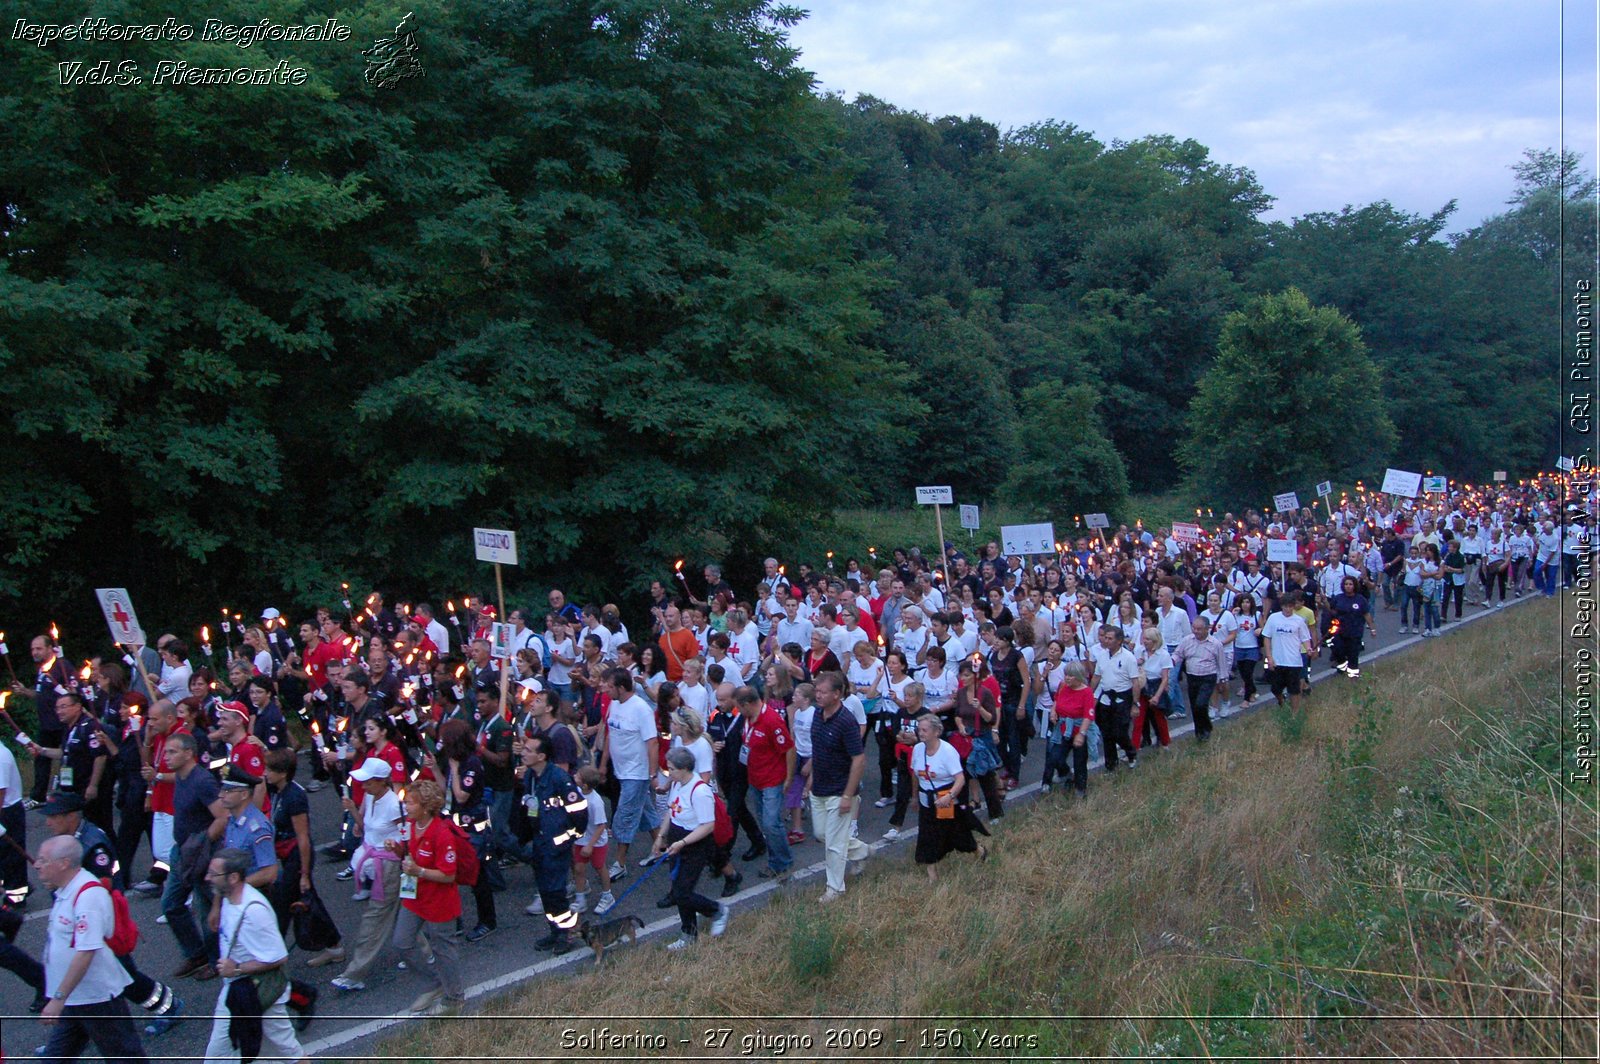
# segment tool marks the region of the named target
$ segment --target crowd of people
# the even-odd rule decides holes
[[[537,891],[524,912],[544,919],[534,950],[559,955],[613,913],[627,877],[670,866],[657,906],[678,911],[674,952],[724,933],[744,878],[734,852],[769,879],[787,878],[808,837],[823,844],[824,905],[840,897],[870,850],[859,836],[862,803],[892,810],[885,839],[899,838],[916,806],[915,860],[931,878],[952,852],[981,859],[1033,741],[1046,746],[1041,791],[1086,795],[1094,759],[1111,774],[1172,743],[1168,719],[1190,716],[1196,743],[1209,742],[1215,720],[1267,691],[1303,712],[1310,662],[1326,650],[1344,676],[1359,678],[1363,641],[1385,609],[1426,638],[1473,609],[1574,583],[1587,564],[1594,495],[1572,495],[1561,477],[1405,500],[1359,491],[1324,511],[1224,514],[1221,521],[1081,534],[1046,557],[1004,557],[996,543],[930,560],[914,547],[818,569],[767,559],[761,577],[736,591],[715,563],[655,581],[628,629],[616,604],[577,606],[552,589],[542,610],[513,606],[504,621],[483,601],[391,607],[382,594],[313,611],[294,629],[275,608],[216,645],[164,633],[152,647],[95,657],[76,670],[51,634],[32,640],[35,681],[10,693],[35,705],[38,734],[14,737],[34,766],[27,795],[14,755],[0,744],[0,964],[27,984],[51,1030],[45,1056],[73,1058],[92,1040],[107,1058],[143,1059],[140,1035],[158,1037],[185,1013],[175,981],[222,979],[207,1057],[302,1056],[296,1033],[313,1014],[318,988],[285,972],[291,945],[351,995],[397,958],[421,989],[410,1010],[419,1016],[459,1007],[465,997],[461,947],[496,934],[509,869],[526,863]],[[163,982],[135,964],[123,892],[154,896],[183,961]],[[31,889],[30,864],[54,896],[48,946],[41,961],[13,944]],[[336,840],[314,849],[309,795],[333,786],[341,798]],[[318,892],[348,888],[363,907],[358,928],[338,928]],[[28,809],[44,815],[46,841],[30,859]],[[1269,540],[1292,542],[1294,562],[1268,562]]]

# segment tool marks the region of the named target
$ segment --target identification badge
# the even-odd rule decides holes
[[[63,788],[72,788],[74,780],[74,771],[72,766],[63,764],[60,770],[58,780],[58,785]]]
[[[402,873],[400,878],[399,897],[404,900],[415,900],[418,895],[418,877]]]
[[[525,809],[531,814],[536,815],[538,808],[538,800],[536,796],[532,795],[525,795],[522,800]]]
[[[739,756],[739,763],[742,765],[748,765],[749,759],[749,745],[741,745]]]

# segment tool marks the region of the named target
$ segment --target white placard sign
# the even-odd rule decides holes
[[[953,490],[949,485],[944,486],[919,486],[915,488],[916,500],[919,505],[953,505]]]
[[[144,646],[146,641],[127,591],[122,588],[97,588],[96,593],[114,642],[126,646]]]
[[[1508,477],[1507,471],[1502,470],[1498,470],[1493,472],[1493,480],[1496,482],[1506,482]]]
[[[1002,553],[1006,556],[1054,553],[1056,540],[1052,523],[1038,523],[1034,524],[1001,526]]]
[[[1181,543],[1188,544],[1197,544],[1203,539],[1203,531],[1198,524],[1185,522],[1174,522],[1172,526],[1172,536]]]
[[[1415,498],[1421,487],[1422,474],[1391,468],[1387,468],[1381,490],[1383,493],[1403,498]]]
[[[1086,514],[1084,518],[1086,526],[1091,529],[1104,529],[1109,528],[1109,519],[1107,514],[1103,513]]]
[[[1267,539],[1266,544],[1266,557],[1268,562],[1294,562],[1298,560],[1297,546],[1295,540],[1283,539]]]
[[[494,622],[491,627],[491,657],[495,659],[509,659],[513,658],[512,643],[514,628],[513,624],[502,622]]]
[[[1321,481],[1316,486],[1316,492],[1319,498],[1331,495],[1332,489],[1331,481]]]
[[[972,504],[961,504],[960,509],[960,524],[963,529],[976,530],[980,528],[979,506]]]
[[[1297,493],[1293,492],[1274,494],[1274,507],[1279,513],[1298,511],[1300,506]]]
[[[518,561],[515,534],[513,531],[482,528],[474,528],[474,537],[477,560],[502,564],[518,565]]]
[[[1575,466],[1575,462],[1573,458],[1565,456],[1557,458],[1556,466],[1559,471],[1564,472],[1570,472],[1574,470]]]

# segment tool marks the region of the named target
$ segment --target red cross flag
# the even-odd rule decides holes
[[[129,647],[143,647],[146,641],[127,591],[121,588],[106,588],[95,591],[97,595],[114,642]]]

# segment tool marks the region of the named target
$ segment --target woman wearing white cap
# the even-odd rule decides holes
[[[358,891],[357,898],[368,898],[345,971],[331,983],[342,992],[362,990],[392,932],[400,903],[400,860],[387,844],[400,838],[401,798],[391,777],[391,765],[382,759],[370,757],[350,773],[351,781],[361,789],[360,799],[343,798],[344,809],[354,817],[355,831],[362,843],[350,865],[357,876],[371,872],[371,886]]]

